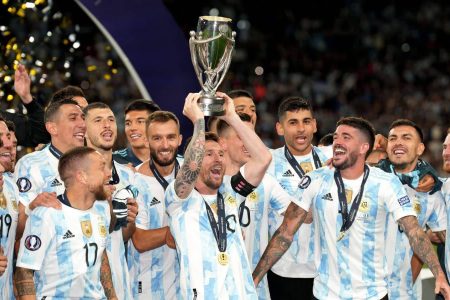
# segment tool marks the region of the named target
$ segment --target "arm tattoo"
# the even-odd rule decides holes
[[[438,277],[438,275],[442,270],[439,264],[439,262],[428,237],[419,225],[416,217],[411,216],[407,216],[400,219],[399,222],[404,229],[405,232],[408,237],[411,246],[415,254],[424,262],[428,265],[435,277]]]
[[[199,119],[194,125],[194,132],[193,137],[185,153],[184,162],[180,170],[177,175],[174,185],[177,196],[183,199],[187,197],[192,190],[199,174],[204,155],[205,149],[205,123],[204,119]]]
[[[15,282],[18,296],[36,295],[35,287],[34,282],[34,276],[33,278],[34,271],[32,270],[19,267],[16,268],[15,277]]]
[[[101,265],[100,270],[100,280],[104,290],[106,298],[109,299],[116,299],[116,296],[115,291],[113,286],[111,272],[108,258],[105,250],[102,255]]]
[[[293,236],[304,221],[307,215],[307,211],[306,211],[292,202],[288,207],[284,216],[283,222],[274,234],[253,273],[253,278],[259,282],[267,272],[281,257],[289,248],[293,240]]]

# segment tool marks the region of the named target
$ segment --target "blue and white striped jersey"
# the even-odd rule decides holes
[[[337,186],[334,180],[334,170],[326,167],[308,173],[310,184],[307,179],[302,187],[298,189],[297,204],[305,210],[312,208],[315,228],[319,232],[320,240],[320,263],[318,267],[318,276],[315,278],[313,292],[317,299],[364,299],[371,300],[380,299],[387,294],[388,271],[385,256],[385,240],[387,232],[387,223],[389,214],[393,214],[395,221],[407,215],[414,215],[412,204],[404,188],[399,180],[394,174],[386,173],[376,168],[370,168],[370,172],[364,188],[362,199],[353,224],[342,240],[337,241],[342,224],[342,216],[339,212],[340,208],[338,197]],[[359,191],[363,175],[359,179],[353,180],[343,179],[350,206]]]
[[[389,271],[392,266],[391,276],[389,278],[389,298],[394,299],[421,299],[423,295],[418,295],[416,290],[413,286],[412,278],[411,261],[413,254],[407,235],[398,229],[398,225],[392,217],[389,220],[389,231],[394,231],[389,233],[390,237],[387,240],[387,248],[386,252],[388,261]],[[404,185],[408,195],[412,202],[413,209],[417,215],[418,222],[421,227],[425,229],[426,224],[434,232],[446,230],[447,226],[447,219],[445,208],[445,203],[441,192],[437,192],[432,195],[425,193],[418,192],[407,185]]]
[[[205,201],[210,205],[213,211],[217,206],[216,201],[217,195],[201,195],[194,189],[186,199],[181,199],[176,195],[173,181],[167,188],[165,198],[171,232],[175,238],[180,265],[180,299],[195,299],[199,300],[208,299],[258,299],[251,275],[252,271],[248,261],[237,213],[238,204],[236,198],[236,192],[231,189],[230,176],[225,176],[219,191],[224,197],[227,234],[227,242],[226,253],[228,257],[228,263],[224,265],[220,264],[218,258],[219,252],[217,243],[208,219]]]
[[[313,224],[303,224],[294,236],[294,239],[289,249],[271,269],[275,273],[280,276],[295,278],[312,278],[316,276],[317,272],[315,265],[319,259],[315,250],[315,245],[319,240],[317,233],[315,233]],[[287,192],[294,197],[301,179],[289,163],[285,156],[285,146],[280,148],[272,150],[272,161],[267,172],[274,177]],[[304,156],[296,156],[295,158],[306,174],[315,169],[312,153]],[[322,164],[332,156],[329,152],[330,147],[314,147],[315,152],[317,153]],[[276,221],[269,224],[270,236],[276,231],[283,221],[283,217],[279,216]]]
[[[6,270],[0,277],[0,299],[8,300],[15,299],[13,291],[13,259],[15,238],[18,219],[18,205],[16,201],[16,192],[17,188],[13,180],[7,174],[3,174],[3,185],[3,198],[0,194],[0,245],[3,250],[3,255],[7,257],[8,262]]]
[[[141,253],[136,250],[133,244],[129,242],[128,261],[132,283],[132,287],[134,299],[175,299],[179,291],[179,266],[176,250],[172,249],[165,245],[155,249]],[[147,176],[140,173],[135,173],[135,185],[140,192],[137,199],[139,207],[139,211],[136,221],[136,227],[143,230],[158,229],[168,225],[168,216],[166,212],[164,197],[165,191],[159,182],[152,176]],[[171,176],[165,177],[166,181],[170,183],[174,180],[174,171]]]
[[[37,195],[43,192],[56,192],[57,195],[63,194],[65,189],[64,184],[58,173],[58,166],[59,158],[50,150],[50,146],[46,146],[44,149],[26,155],[19,160],[16,165],[14,175],[15,181],[18,187],[18,193],[16,199],[26,207],[27,207],[29,203],[35,199]]]
[[[257,188],[245,198],[237,194],[239,204],[245,200],[245,207],[242,213],[241,226],[244,236],[244,241],[247,253],[252,270],[254,270],[268,244],[269,238],[269,220],[272,219],[272,222],[276,222],[276,218],[280,217],[285,211],[293,199],[280,185],[277,180],[267,173]],[[259,300],[270,299],[270,295],[266,275],[258,286],[257,291]]]
[[[131,284],[128,267],[127,268],[126,252],[123,237],[122,228],[119,229],[112,232],[108,241],[106,248],[110,265],[114,287],[117,295],[118,299],[130,300],[133,299],[132,295]],[[113,161],[116,170],[120,180],[115,186],[117,192],[126,187],[133,184],[134,178],[134,172],[129,168]]]
[[[448,228],[450,225],[450,179],[448,178],[442,178],[443,184],[442,188],[441,190],[446,204],[447,220],[446,241],[449,241],[450,239],[450,228]],[[450,255],[445,255],[445,263],[447,275],[448,278],[450,278]],[[450,253],[450,243],[446,242],[445,245],[445,254]]]
[[[61,210],[43,207],[36,208],[29,215],[21,242],[17,263],[18,267],[35,270],[34,277],[37,299],[106,299],[100,280],[100,269],[102,255],[107,243],[110,220],[110,210],[107,201],[96,201],[91,209],[85,211],[79,210],[63,204]]]

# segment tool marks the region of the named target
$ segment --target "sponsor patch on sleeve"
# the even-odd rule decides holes
[[[32,186],[32,185],[29,179],[25,177],[20,177],[22,178],[18,178],[17,183],[18,188],[20,192],[26,192],[30,190]]]
[[[403,206],[411,202],[410,201],[410,200],[408,196],[404,196],[402,197],[397,200],[400,205]]]
[[[310,177],[306,175],[307,176],[304,176],[301,180],[299,184],[299,188],[304,189],[305,189],[309,186],[311,182],[311,178]]]
[[[41,246],[41,241],[39,237],[35,235],[30,235],[25,238],[24,245],[26,248],[27,249],[31,251],[35,251],[39,249]]]

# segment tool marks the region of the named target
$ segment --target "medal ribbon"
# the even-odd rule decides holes
[[[295,158],[290,151],[286,145],[285,147],[285,156],[290,165],[292,166],[299,177],[302,178],[305,174],[304,170],[300,166]],[[312,153],[314,164],[316,169],[317,169],[323,166],[318,155],[315,151],[313,147],[312,149]]]
[[[166,180],[160,173],[157,169],[152,159],[150,159],[149,164],[149,166],[154,175],[157,180],[165,190],[169,184]],[[180,167],[178,162],[175,158],[175,178],[176,178],[178,171]]]
[[[227,245],[227,238],[226,225],[224,201],[222,194],[218,192],[217,195],[217,210],[218,222],[215,220],[213,212],[211,208],[208,203],[204,199],[205,203],[209,222],[217,243],[220,252],[225,252]]]

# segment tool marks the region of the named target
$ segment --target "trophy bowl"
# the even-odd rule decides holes
[[[201,96],[198,104],[206,116],[220,116],[224,114],[224,99],[215,95],[217,89],[223,80],[229,67],[234,46],[235,40],[235,33],[231,28],[232,19],[216,16],[200,16],[198,22],[197,31],[191,31],[189,43],[192,62],[198,79],[202,88],[201,92]]]

